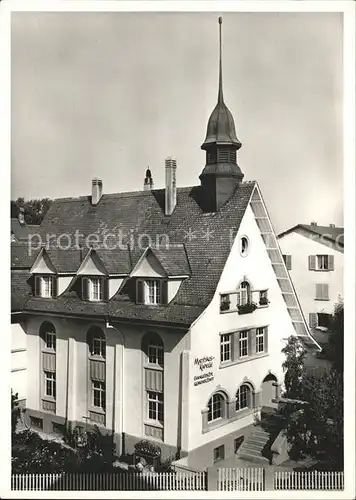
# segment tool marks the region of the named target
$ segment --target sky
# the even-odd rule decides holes
[[[164,159],[173,155],[177,160],[177,186],[199,185],[199,176],[205,164],[205,153],[199,148],[204,141],[208,119],[217,101],[218,83],[218,13],[177,13],[65,12],[53,13],[19,12],[12,14],[11,57],[11,198],[62,197],[90,195],[92,177],[102,178],[104,193],[142,190],[146,166],[151,168],[156,188],[164,188]],[[223,75],[224,99],[234,117],[237,135],[242,144],[238,154],[238,162],[246,180],[258,180],[275,230],[279,232],[299,223],[310,223],[343,225],[342,79],[342,14],[336,13],[223,13]]]

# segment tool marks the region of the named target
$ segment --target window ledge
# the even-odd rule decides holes
[[[46,395],[41,398],[43,400],[41,401],[45,401],[49,402],[54,403],[56,402],[56,398],[49,396]]]
[[[56,350],[55,349],[47,348],[46,347],[42,349],[42,353],[56,354]]]
[[[97,407],[93,406],[90,406],[88,410],[88,411],[92,413],[96,413],[101,415],[105,415],[107,411],[102,408]]]
[[[202,430],[203,435],[204,434],[210,431],[212,431],[229,423],[230,420],[227,418],[219,418],[214,421],[207,423],[206,428],[205,426]]]
[[[315,298],[316,301],[330,301],[330,298]]]
[[[160,429],[163,429],[164,427],[164,426],[161,422],[154,420],[150,420],[148,419],[143,421],[144,425],[146,425]]]
[[[220,369],[221,369],[229,367],[247,362],[252,361],[263,358],[269,356],[269,353],[260,353],[262,354],[258,354],[244,358],[231,361],[227,362],[228,361],[220,363],[219,368]]]
[[[98,361],[106,362],[106,358],[102,356],[98,355],[89,355],[89,360]]]
[[[145,363],[144,366],[146,368],[155,370],[159,371],[163,371],[164,367],[156,364]]]

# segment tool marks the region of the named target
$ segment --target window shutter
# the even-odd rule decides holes
[[[89,298],[89,283],[88,278],[84,277],[82,277],[82,299],[84,300],[88,300]]]
[[[256,329],[250,329],[248,333],[248,354],[249,356],[253,356],[256,352]]]
[[[58,279],[57,276],[52,276],[52,287],[53,297],[55,298],[57,297],[58,289],[57,283]]]
[[[237,303],[236,301],[236,306],[237,308],[240,304],[240,292],[237,292],[236,297]]]
[[[329,255],[328,258],[328,269],[332,271],[333,269],[334,271],[334,255]]]
[[[286,264],[287,270],[291,270],[292,268],[292,255],[286,255]]]
[[[137,282],[137,287],[136,302],[140,304],[141,302],[141,305],[144,301],[144,283],[142,280],[138,279]]]
[[[109,299],[109,278],[103,278],[102,282],[103,290],[103,299],[104,301],[108,301]]]
[[[320,284],[316,284],[316,299],[321,299],[322,297],[322,285]]]
[[[318,317],[317,313],[309,313],[309,324],[310,328],[316,328],[318,325]]]
[[[322,298],[325,299],[329,299],[329,285],[327,284],[322,284]]]
[[[168,282],[165,280],[164,279],[161,283],[161,303],[164,304],[168,304]]]
[[[309,270],[316,270],[316,255],[310,255],[309,258]]]
[[[264,352],[267,353],[268,353],[268,327],[265,327],[264,330]]]
[[[41,277],[37,275],[35,275],[34,278],[34,296],[40,296],[41,292],[41,281],[40,283]]]

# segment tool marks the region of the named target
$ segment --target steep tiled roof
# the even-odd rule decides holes
[[[154,253],[166,272],[168,276],[181,276],[186,275],[186,276],[191,274],[188,260],[184,244],[178,244],[176,245],[171,245],[166,248],[161,248],[153,249],[153,253]]]
[[[110,274],[121,274],[126,275],[130,273],[131,269],[131,262],[130,251],[127,245],[124,248],[106,249],[101,248],[96,250],[96,252],[101,260],[106,270]]]
[[[116,253],[116,258],[124,262],[128,254],[123,249],[123,245],[128,244],[130,249],[131,267],[135,266],[147,246],[153,246],[157,256],[169,273],[189,274],[191,276],[184,280],[174,300],[167,306],[150,306],[135,303],[127,292],[126,287],[106,304],[95,304],[82,301],[74,291],[66,292],[58,298],[51,300],[47,299],[31,298],[26,302],[25,310],[50,310],[54,313],[97,314],[105,314],[116,318],[158,321],[189,324],[197,318],[211,300],[231,248],[232,236],[237,231],[248,204],[255,182],[241,183],[230,199],[215,213],[205,213],[202,207],[203,200],[201,187],[178,188],[177,193],[177,204],[171,216],[166,216],[164,212],[164,190],[159,190],[103,195],[98,205],[92,207],[89,197],[55,200],[51,205],[40,227],[40,231],[44,242],[47,234],[67,234],[74,244],[76,234],[81,234],[82,243],[90,235],[96,235],[95,240],[102,247],[105,242],[109,249],[116,245],[122,252]],[[116,261],[111,257],[110,250],[106,250],[101,254],[105,266],[111,264],[115,266]],[[165,250],[166,242],[172,245],[171,250]]]

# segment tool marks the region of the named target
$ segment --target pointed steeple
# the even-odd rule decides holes
[[[242,146],[236,135],[235,126],[233,116],[225,104],[223,96],[222,57],[222,19],[220,16],[218,20],[219,26],[219,78],[218,101],[208,121],[206,137],[201,149],[206,150],[206,164],[200,176],[202,185],[209,186],[209,190],[214,190],[214,201],[213,205],[218,209],[233,193],[238,183],[242,181],[243,175],[237,163],[237,151]]]
[[[224,102],[223,98],[223,94],[222,73],[222,17],[219,17],[218,21],[219,23],[219,74],[219,82],[218,99],[218,103],[222,104]]]

